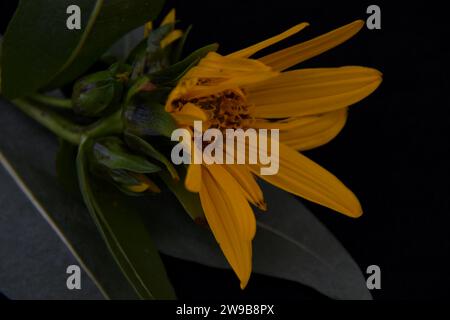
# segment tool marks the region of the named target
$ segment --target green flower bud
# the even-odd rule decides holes
[[[152,182],[146,174],[158,172],[161,170],[158,166],[150,162],[144,157],[130,151],[122,140],[116,137],[105,137],[95,140],[89,153],[91,172],[100,177],[109,181],[125,193],[133,195],[139,194],[147,191],[156,192],[160,191],[156,184]]]
[[[117,137],[104,137],[95,140],[92,149],[92,154],[94,161],[110,169],[125,170],[138,173],[152,173],[160,171],[160,167],[152,163],[143,156],[136,154],[129,150],[124,142]]]
[[[172,132],[177,128],[176,124],[171,115],[165,111],[164,106],[161,102],[165,100],[166,94],[163,90],[157,89],[151,92],[141,92],[135,95],[129,100],[124,108],[123,118],[125,130],[134,135],[142,137],[159,136],[171,137]]]
[[[122,96],[123,88],[123,82],[115,76],[112,72],[108,70],[89,75],[77,81],[74,87],[72,98],[73,108],[76,113],[86,116],[100,116],[108,110],[113,108],[119,105]]]

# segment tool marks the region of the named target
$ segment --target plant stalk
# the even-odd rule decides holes
[[[119,110],[107,117],[98,121],[91,125],[87,126],[80,126],[74,123],[53,111],[41,106],[37,106],[23,99],[16,99],[12,101],[20,110],[55,134],[65,140],[76,145],[80,144],[83,136],[93,138],[106,135],[121,133],[123,129],[121,110]]]
[[[81,136],[83,131],[83,127],[77,125],[68,120],[54,112],[50,111],[45,108],[34,105],[25,100],[21,99],[16,99],[11,101],[21,110],[30,117],[51,131],[58,136],[66,140],[71,143],[75,144],[79,144],[81,140]]]
[[[41,103],[45,105],[57,108],[66,109],[72,109],[72,101],[69,99],[60,98],[41,94],[36,94],[31,97],[31,99],[39,103]]]
[[[87,127],[83,128],[83,135],[91,138],[122,133],[123,129],[122,112],[121,108],[112,114],[107,117],[103,118],[91,125]]]

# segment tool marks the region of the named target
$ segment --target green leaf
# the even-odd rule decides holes
[[[156,249],[153,244],[149,234],[142,222],[140,215],[141,208],[135,206],[136,198],[129,198],[107,184],[98,181],[89,175],[86,151],[90,148],[91,140],[84,140],[80,146],[77,161],[77,168],[81,191],[86,205],[117,263],[133,288],[141,299],[172,299],[176,297],[168,279],[162,262]]]
[[[128,57],[130,57],[131,53],[142,40],[144,37],[144,26],[141,26],[129,32],[118,40],[103,56],[117,61],[128,61]]]
[[[75,162],[77,153],[77,146],[66,141],[67,140],[59,139],[59,146],[58,151],[56,155],[56,173],[59,181],[65,190],[75,197],[81,200],[81,196],[79,188]]]
[[[128,170],[132,172],[143,173],[153,173],[161,170],[157,165],[153,164],[143,157],[132,153],[126,149],[126,147],[122,140],[116,137],[104,137],[95,140],[90,151],[92,152],[96,162],[110,169],[121,169]]]
[[[179,177],[177,172],[171,161],[149,143],[141,138],[130,133],[126,132],[124,136],[126,142],[131,148],[137,152],[144,154],[147,156],[157,160],[163,164],[164,164],[166,168],[170,174],[172,179],[179,180]]]
[[[151,76],[152,80],[160,84],[169,85],[175,85],[188,70],[199,63],[199,62],[209,51],[215,51],[219,48],[217,44],[210,44],[193,52],[187,57],[183,60],[174,64],[171,66],[162,70],[162,71],[155,73]]]
[[[156,18],[163,5],[164,0],[76,0],[22,0],[8,28],[4,38],[2,61],[3,68],[2,77],[2,91],[5,96],[11,99],[31,94],[44,87],[58,87],[75,79],[88,69],[112,44],[126,33],[150,20]],[[66,12],[67,6],[75,4],[81,8],[82,20],[82,30],[67,30],[66,25],[66,20],[69,16]]]

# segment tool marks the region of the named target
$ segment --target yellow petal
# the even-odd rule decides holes
[[[275,71],[280,71],[284,70],[322,53],[344,42],[356,34],[364,25],[364,21],[358,20],[349,24],[323,35],[303,43],[296,45],[290,47],[268,55],[258,59],[265,64],[272,67]]]
[[[192,99],[217,94],[226,90],[234,90],[237,88],[250,84],[256,83],[267,79],[275,75],[272,73],[249,73],[242,76],[231,78],[221,82],[216,85],[212,86],[197,86],[191,89],[185,97],[188,99]]]
[[[278,75],[278,72],[273,72],[270,68],[255,60],[238,58],[228,58],[214,52],[209,52],[206,57],[202,59],[198,65],[190,69],[177,86],[170,94],[166,106],[166,111],[173,111],[171,105],[172,101],[179,98],[190,99],[214,94],[229,89],[234,89],[247,85],[262,81]]]
[[[179,89],[179,94],[186,98],[192,99],[198,97],[211,95],[229,89],[233,89],[263,81],[274,77],[279,74],[273,71],[268,67],[256,60],[240,58],[231,58],[222,56],[214,52],[210,52],[205,58],[203,58],[197,66],[192,68],[183,79],[181,85],[185,89]],[[197,82],[198,79],[207,80],[206,82]],[[195,84],[192,83],[195,79]]]
[[[257,118],[252,121],[249,121],[249,127],[260,129],[272,129],[287,130],[296,129],[305,126],[317,120],[315,119],[321,115],[315,115],[311,116],[299,117],[300,118],[293,117],[277,120],[267,119],[261,118]]]
[[[197,164],[189,164],[185,180],[185,186],[188,191],[197,193],[200,192],[202,183],[202,170],[201,165]]]
[[[185,116],[190,116],[195,119],[204,121],[208,120],[208,116],[204,110],[198,106],[192,103],[188,103],[183,106],[181,110],[176,113],[187,115]]]
[[[341,182],[333,175],[315,163],[293,149],[280,143],[279,173],[275,175],[260,175],[261,178],[274,185],[289,192],[342,213],[351,217],[359,217],[363,213],[359,202],[355,195]],[[249,165],[250,170],[259,175],[259,165]]]
[[[246,198],[240,191],[239,185],[235,178],[223,167],[227,165],[218,165],[214,164],[205,166],[221,189],[224,195],[230,200],[229,203],[233,209],[233,211],[236,215],[236,219],[240,224],[242,233],[246,238],[251,240],[254,238],[256,231],[256,221],[252,210]]]
[[[140,193],[146,191],[148,189],[148,185],[144,183],[139,183],[141,184],[135,185],[126,186],[127,189],[131,191],[136,193]]]
[[[302,151],[315,148],[325,144],[332,140],[341,131],[345,124],[347,117],[347,109],[345,108],[339,110],[321,114],[296,118],[291,118],[274,121],[276,120],[257,119],[253,122],[249,122],[249,127],[260,129],[280,129],[280,140],[287,145],[297,150]]]
[[[232,220],[228,218],[230,217],[229,208],[222,196],[219,189],[211,175],[205,170],[202,188],[199,194],[201,203],[208,223],[227,260],[240,279],[245,277],[244,276],[242,265],[239,260],[241,254],[240,250],[241,242],[233,229]]]
[[[160,193],[161,191],[157,185],[145,175],[141,174],[132,174],[134,177],[140,181],[140,183],[135,185],[126,186],[127,189],[131,191],[136,193],[140,193],[148,190],[149,191],[156,193]]]
[[[260,118],[280,118],[304,116],[327,112],[346,107],[358,102],[369,95],[378,87],[382,80],[382,76],[380,72],[374,69],[362,67],[340,67],[342,68],[304,69],[291,71],[283,73],[278,76],[263,82],[246,87],[249,102],[255,105],[253,116]]]
[[[246,199],[239,191],[237,183],[229,173],[224,168],[219,165],[210,165],[203,168],[202,176],[204,181],[200,193],[200,199],[209,225],[225,256],[241,282],[241,288],[244,288],[248,282],[251,273],[252,255],[252,249],[251,244],[256,228],[256,222],[252,211]]]
[[[246,166],[237,164],[231,164],[224,166],[226,170],[235,178],[239,185],[247,200],[262,210],[266,210],[267,206],[264,200],[263,194],[253,175]]]
[[[202,121],[206,121],[210,118],[209,117],[205,111],[199,107],[194,104],[190,103],[188,103],[183,106],[181,110],[177,110],[176,112],[171,113],[176,122],[181,126],[182,125],[193,125],[193,122],[197,120]]]
[[[347,118],[347,109],[344,108],[340,110],[323,114],[318,116],[311,116],[307,118],[312,118],[314,119],[307,124],[290,130],[280,132],[280,140],[287,145],[299,151],[303,151],[315,148],[323,145],[327,143],[337,136],[344,126]]]
[[[257,52],[272,45],[289,37],[297,33],[309,25],[308,23],[301,23],[297,25],[276,36],[270,38],[251,46],[241,50],[235,52],[228,55],[228,57],[232,57],[247,58],[251,56]]]
[[[152,30],[153,30],[153,25],[152,21],[150,21],[146,23],[144,27],[144,38],[147,38]]]
[[[169,13],[166,15],[161,24],[161,26],[168,24],[172,24],[175,23],[176,15],[176,11],[173,7],[173,9],[171,9]]]
[[[183,36],[183,32],[181,30],[177,29],[172,31],[160,42],[161,48],[164,48],[169,45]]]
[[[190,70],[187,75],[192,78],[219,78],[223,79],[242,76],[250,73],[250,74],[262,72],[270,72],[273,74],[279,74],[272,72],[271,68],[256,60],[252,59],[239,58],[223,56],[215,52],[209,52],[206,57],[202,59],[198,65]]]

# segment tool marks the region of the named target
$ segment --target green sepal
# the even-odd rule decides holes
[[[150,162],[144,157],[133,153],[128,149],[123,141],[116,137],[104,137],[95,140],[92,145],[91,153],[93,161],[109,169],[114,170],[122,169],[137,173],[152,173],[160,171],[160,167]]]
[[[147,76],[141,76],[133,81],[130,87],[127,92],[127,94],[125,100],[125,105],[127,105],[130,101],[134,95],[135,95],[146,88],[145,87],[151,83],[149,77]]]
[[[189,35],[192,29],[192,25],[188,25],[190,26],[184,31],[183,36],[176,42],[178,42],[174,48],[172,53],[171,56],[173,64],[179,62],[182,56],[183,50],[185,46],[187,38]]]
[[[175,168],[172,163],[168,158],[149,143],[143,139],[128,132],[125,132],[124,137],[127,144],[130,148],[138,152],[154,159],[160,162],[165,166],[171,177],[173,180],[177,181],[180,179],[176,169]]]
[[[196,50],[187,57],[181,61],[176,63],[169,67],[162,70],[151,75],[152,81],[160,85],[171,86],[175,86],[182,77],[186,74],[188,70],[197,65],[202,58],[206,56],[209,52],[218,50],[218,44],[211,44]]]
[[[127,61],[133,65],[132,78],[133,80],[147,73],[158,71],[166,67],[169,63],[166,52],[161,46],[161,41],[174,29],[174,24],[167,24],[152,31],[147,38],[142,40],[131,53]]]
[[[132,67],[129,65],[121,61],[118,61],[114,63],[107,69],[111,72],[111,74],[117,77],[119,75],[124,73],[128,74],[132,72]]]

